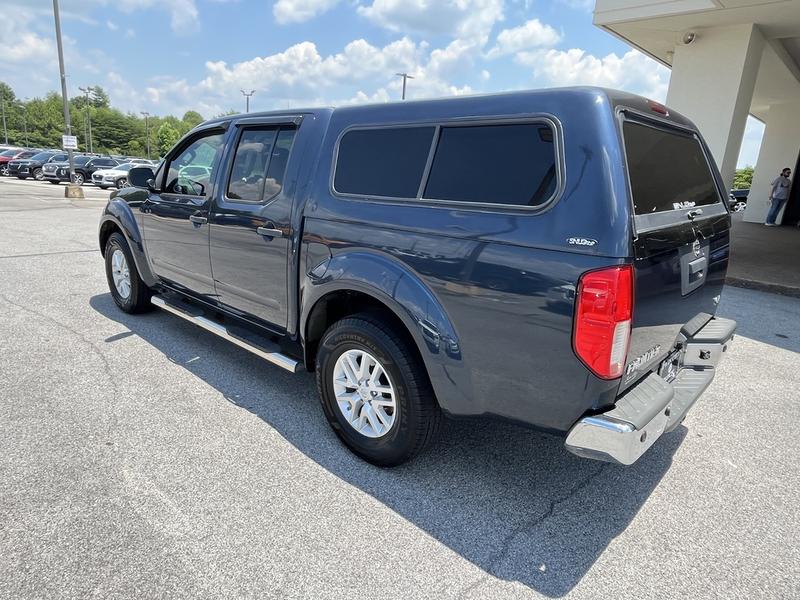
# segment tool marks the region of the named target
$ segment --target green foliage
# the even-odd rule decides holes
[[[86,95],[77,95],[70,99],[70,117],[73,135],[78,135],[80,150],[88,150],[87,129],[87,117],[91,118],[92,150],[98,153],[146,156],[148,147],[144,117],[132,114],[126,114],[110,106],[109,95],[100,86],[95,86],[87,109]],[[18,100],[12,88],[0,80],[0,95],[5,101],[6,120],[9,144],[47,148],[60,148],[64,127],[63,103],[60,94],[51,92],[43,98],[34,98],[25,102]],[[148,120],[151,156],[164,155],[181,136],[204,120],[200,114],[194,111],[187,111],[181,120],[173,116],[157,117],[152,115]],[[169,125],[162,133],[161,128],[165,124]],[[4,133],[0,130],[0,143]]]
[[[751,165],[743,168],[735,170],[733,186],[734,189],[750,189],[752,182],[754,169]]]
[[[157,136],[157,145],[159,153],[162,156],[166,154],[177,142],[180,139],[181,135],[178,129],[168,121],[166,121],[158,127]]]

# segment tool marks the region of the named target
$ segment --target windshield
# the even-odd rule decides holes
[[[41,152],[31,157],[32,160],[41,161],[45,161],[54,156],[54,153],[48,152]]]
[[[134,164],[130,163],[124,163],[115,167],[111,167],[112,169],[122,171],[128,171],[135,166]]]
[[[720,201],[712,171],[697,137],[680,131],[664,129],[627,120],[623,125],[624,141],[635,214],[640,215],[710,205]]]
[[[36,152],[31,151],[27,151],[19,154],[18,159],[27,159],[32,157]]]

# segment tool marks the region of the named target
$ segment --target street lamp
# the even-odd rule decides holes
[[[246,99],[246,113],[249,113],[249,109],[250,97],[254,94],[256,90],[251,90],[248,92],[242,89],[241,92],[245,97]]]
[[[404,73],[396,73],[396,76],[402,77],[403,79],[402,90],[402,99],[405,100],[406,94],[407,79],[413,79],[415,78],[407,73],[403,72]]]
[[[94,88],[91,86],[87,86],[86,88],[78,87],[79,90],[85,94],[86,102],[85,106],[86,112],[86,124],[85,133],[87,142],[86,145],[89,153],[92,153],[92,139],[91,126],[90,103],[90,94],[94,95]]]
[[[53,0],[53,4],[56,36],[62,94],[65,126],[65,131],[66,135],[71,135],[72,131],[71,126],[67,90],[64,58],[61,31],[59,5],[57,0]],[[70,183],[74,181],[74,157],[73,150],[69,147],[68,154]],[[81,188],[76,186],[72,190],[68,184],[66,192],[66,197],[82,196]]]
[[[5,107],[5,100],[4,93],[0,90],[0,105],[2,112],[2,118],[4,137],[4,144],[8,146],[8,138],[6,122]]]
[[[150,113],[146,111],[139,111],[144,117],[145,121],[146,137],[146,146],[147,158],[150,159],[150,147],[149,128],[149,124],[148,120]]]

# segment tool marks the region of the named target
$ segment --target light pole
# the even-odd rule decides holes
[[[25,147],[29,147],[28,133],[27,126],[27,108],[24,102],[21,106],[22,112],[23,127],[24,131]]]
[[[92,145],[91,120],[90,107],[90,94],[94,94],[94,88],[91,86],[87,86],[86,88],[78,87],[79,90],[85,94],[86,102],[85,106],[86,112],[86,146],[90,154],[93,150]]]
[[[407,79],[414,79],[414,77],[413,76],[408,74],[409,73],[395,73],[397,74],[395,75],[403,78],[402,91],[402,99],[405,100],[406,94]]]
[[[241,92],[245,97],[246,99],[246,113],[249,113],[249,108],[250,98],[255,92],[255,90],[251,90],[248,92],[242,89]]]
[[[147,159],[150,160],[150,146],[149,129],[149,125],[148,120],[150,113],[146,111],[139,111],[144,117],[145,121],[146,137],[146,145]]]
[[[53,0],[53,4],[58,57],[59,61],[60,75],[66,135],[71,135],[72,133],[68,100],[62,41],[60,20],[60,16],[58,0]],[[71,184],[74,177],[74,157],[72,149],[68,149],[69,173],[69,180]],[[70,191],[68,185],[67,194],[68,196]]]

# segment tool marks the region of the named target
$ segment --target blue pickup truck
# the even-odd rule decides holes
[[[412,458],[432,441],[444,416],[494,416],[564,435],[566,449],[584,457],[631,465],[663,434],[677,427],[712,379],[734,333],[736,322],[715,317],[729,260],[730,220],[725,188],[705,143],[692,122],[662,105],[634,95],[597,88],[574,88],[411,102],[227,116],[202,123],[175,145],[155,172],[143,166],[129,171],[131,187],[113,192],[100,221],[99,238],[111,294],[121,310],[135,314],[155,306],[190,321],[291,372],[315,371],[324,414],[337,435],[354,453],[375,464],[391,467]]]

